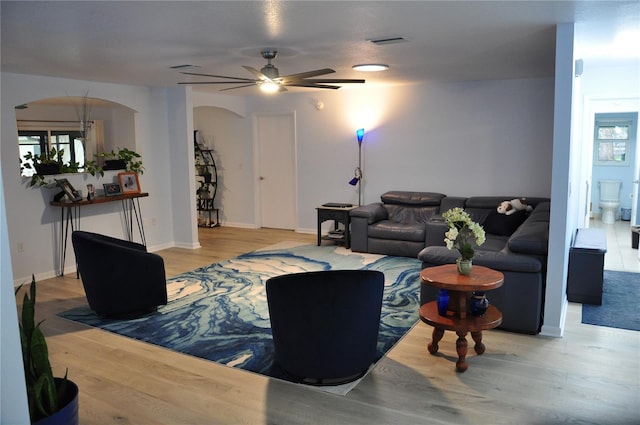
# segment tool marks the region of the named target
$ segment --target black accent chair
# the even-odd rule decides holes
[[[153,311],[160,305],[167,305],[167,291],[163,258],[153,253],[148,253],[144,245],[99,234],[75,230],[72,234],[72,241],[78,267],[89,305],[96,313],[103,316],[134,317]]]
[[[335,385],[353,381],[364,375],[375,360],[384,286],[384,274],[378,271],[364,270],[334,270],[290,274],[270,278],[266,284],[267,298],[275,351],[275,361],[294,381],[314,385]]]

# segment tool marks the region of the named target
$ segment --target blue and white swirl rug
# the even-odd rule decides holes
[[[274,353],[266,297],[265,284],[268,278],[289,273],[337,269],[366,269],[382,271],[386,277],[376,362],[419,320],[419,281],[420,263],[418,259],[355,253],[340,247],[330,246],[301,245],[293,242],[286,242],[197,269],[168,279],[167,283],[169,302],[155,312],[140,318],[128,320],[103,319],[97,316],[86,306],[59,313],[62,317],[176,351],[206,359],[229,366],[281,379],[287,378],[273,363]]]

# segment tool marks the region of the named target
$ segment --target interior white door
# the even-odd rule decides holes
[[[637,225],[640,221],[638,215],[638,211],[640,183],[640,145],[638,142],[638,112],[632,115],[632,128],[630,136],[630,143],[632,143],[635,151],[634,164],[634,178],[632,182],[632,199],[631,203],[632,207],[631,218],[631,225]]]
[[[296,199],[295,192],[296,187],[295,164],[295,114],[282,114],[280,115],[260,115],[256,117],[256,137],[259,162],[258,173],[260,223],[262,227],[295,230]]]

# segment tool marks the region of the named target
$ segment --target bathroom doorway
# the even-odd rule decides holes
[[[603,214],[600,182],[607,181],[620,181],[619,204],[615,212],[616,220],[628,221],[630,226],[638,223],[638,183],[640,179],[640,161],[638,157],[639,151],[636,147],[637,121],[638,112],[622,112],[608,113],[610,112],[594,113],[593,124],[593,153],[592,174],[591,219],[602,219]]]
[[[589,227],[603,228],[607,236],[607,254],[605,258],[605,269],[640,273],[639,250],[633,247],[632,226],[640,223],[640,214],[638,189],[640,180],[640,150],[637,145],[637,132],[638,112],[597,112],[587,119],[591,119],[593,149],[591,175],[591,183]],[[620,181],[619,205],[616,211],[615,222],[606,224],[602,220],[600,181]]]

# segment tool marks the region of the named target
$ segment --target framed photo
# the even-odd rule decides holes
[[[105,196],[114,196],[121,195],[122,193],[120,185],[116,183],[110,183],[106,184],[103,184]]]
[[[137,173],[133,172],[122,172],[118,174],[118,178],[120,183],[121,189],[123,194],[134,193],[140,193],[140,187]]]
[[[73,187],[67,179],[55,179],[57,185],[62,189],[64,193],[68,198],[70,200],[74,202],[82,200],[82,198],[79,194]]]

